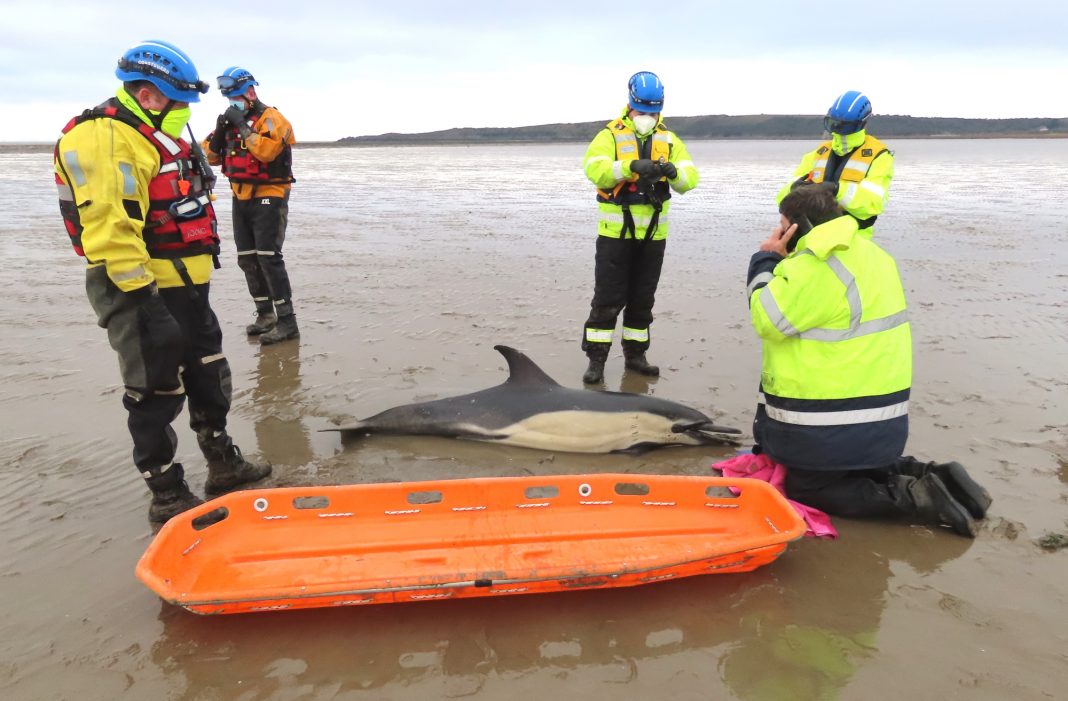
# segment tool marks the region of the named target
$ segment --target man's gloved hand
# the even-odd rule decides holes
[[[674,180],[678,176],[678,172],[676,166],[669,162],[663,162],[665,163],[658,164],[662,175],[670,180]]]
[[[151,392],[157,389],[172,389],[178,385],[177,376],[185,345],[181,327],[156,290],[156,285],[152,284],[123,294],[136,305],[136,312],[139,324],[140,339],[147,359],[145,370],[146,391]]]
[[[244,112],[230,105],[226,110],[222,116],[238,131],[242,138],[246,138],[251,134],[251,130],[247,124]]]
[[[209,137],[208,142],[209,149],[216,154],[222,154],[225,148],[226,142],[226,133],[229,129],[229,125],[228,121],[224,115],[219,115],[215,129]]]
[[[810,185],[813,183],[810,179],[811,174],[807,174],[794,181],[791,185],[791,192],[802,186]]]
[[[642,178],[659,178],[661,175],[660,165],[650,159],[638,159],[630,162],[629,166],[632,173]]]
[[[820,186],[827,190],[833,197],[837,198],[839,190],[840,184],[838,181],[825,181],[818,186]]]

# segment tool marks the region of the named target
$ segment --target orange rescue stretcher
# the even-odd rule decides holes
[[[803,521],[776,490],[762,481],[740,478],[615,474],[460,479],[442,481],[249,490],[225,495],[177,516],[163,526],[139,562],[136,575],[164,600],[199,614],[213,614],[420,601],[630,586],[701,574],[750,571],[774,560],[806,530]],[[209,512],[226,516],[210,524]]]

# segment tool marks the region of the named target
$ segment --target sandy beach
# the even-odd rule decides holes
[[[959,459],[995,498],[989,517],[975,542],[935,528],[835,519],[839,541],[798,541],[781,560],[752,574],[703,577],[624,590],[200,619],[163,603],[133,577],[135,564],[149,542],[148,492],[132,464],[116,360],[85,299],[83,265],[66,242],[52,187],[50,153],[0,152],[0,255],[5,262],[6,300],[0,307],[0,493],[4,494],[0,554],[0,697],[12,701],[43,699],[278,700],[476,698],[871,699],[894,698],[1062,699],[1068,686],[1068,551],[1046,552],[1034,543],[1047,532],[1068,532],[1068,228],[1064,223],[1068,141],[898,141],[891,202],[876,226],[876,240],[897,258],[910,303],[915,367],[909,452],[920,459]],[[232,247],[227,197],[218,202],[225,253],[211,292],[235,379],[230,429],[242,449],[276,465],[269,486],[592,472],[707,474],[711,463],[733,454],[729,447],[670,448],[641,455],[579,455],[435,438],[374,437],[352,441],[319,430],[400,404],[471,392],[503,382],[508,370],[493,344],[520,348],[560,383],[578,388],[586,360],[578,345],[592,290],[596,205],[581,171],[581,145],[521,146],[297,149],[286,253],[302,335],[300,342],[262,349],[241,333],[253,312]],[[607,366],[606,388],[672,398],[749,433],[759,372],[759,343],[749,325],[744,291],[746,262],[777,220],[773,196],[810,143],[782,142],[688,142],[703,179],[699,189],[673,201],[670,241],[656,304],[650,358],[663,368],[656,381],[624,373],[618,343]],[[191,487],[202,493],[206,466],[183,414],[175,424]]]

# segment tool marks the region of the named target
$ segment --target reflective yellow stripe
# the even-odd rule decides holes
[[[593,343],[611,343],[613,331],[611,330],[586,328],[586,341]]]

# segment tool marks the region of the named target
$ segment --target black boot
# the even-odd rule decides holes
[[[261,345],[269,345],[292,339],[299,338],[299,331],[295,317],[295,313],[283,316],[279,316],[275,325],[272,329],[260,336],[260,341]]]
[[[895,465],[900,474],[919,478],[930,473],[937,475],[955,499],[967,508],[972,517],[978,519],[983,519],[992,501],[989,492],[973,480],[962,465],[958,462],[938,463],[931,462],[923,463],[910,456],[900,457]]]
[[[249,336],[259,336],[269,331],[275,327],[278,317],[271,308],[267,310],[257,310],[255,322],[246,326],[246,334]]]
[[[651,364],[647,360],[644,352],[625,357],[625,367],[647,376],[655,377],[659,376],[659,367]]]
[[[184,472],[181,463],[174,463],[164,472],[150,471],[146,481],[152,493],[152,499],[149,510],[149,521],[154,524],[162,524],[181,513],[204,503],[202,499],[193,494],[184,479]]]
[[[582,378],[584,384],[598,384],[603,382],[604,374],[605,360],[590,358],[588,366]]]
[[[929,473],[919,478],[902,475],[894,475],[891,479],[891,488],[911,516],[916,517],[919,522],[950,527],[954,532],[965,537],[974,538],[977,532],[977,524],[964,506],[953,498],[945,484],[934,473]]]
[[[207,437],[198,434],[198,442],[208,462],[208,477],[205,487],[206,495],[215,496],[231,491],[240,486],[258,481],[271,474],[272,466],[268,463],[249,462],[243,456],[240,450],[226,433],[222,432],[219,436]]]

